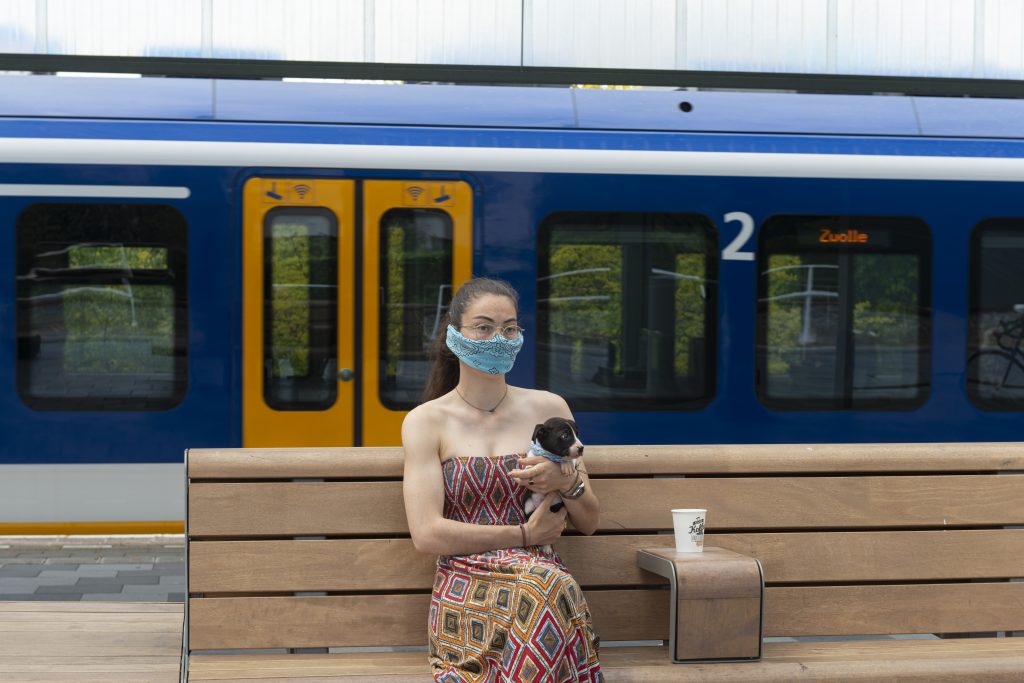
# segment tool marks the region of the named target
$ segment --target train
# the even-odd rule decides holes
[[[568,400],[587,444],[645,444],[1013,441],[1020,437],[1024,404],[1024,274],[1024,101],[1004,99],[718,91],[152,78],[129,79],[0,76],[0,384],[0,533],[180,533],[183,514],[183,452],[195,447],[398,446],[401,419],[418,400],[451,290],[474,274],[502,278],[518,289],[525,343],[508,381],[557,392]]]

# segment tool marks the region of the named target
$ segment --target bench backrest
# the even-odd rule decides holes
[[[665,580],[636,568],[637,548],[673,545],[671,507],[708,507],[706,542],[759,557],[766,575],[765,634],[773,636],[1024,631],[1024,583],[1009,580],[1024,577],[1024,527],[1024,503],[1024,444],[856,444],[852,445],[688,446],[588,446],[586,460],[602,505],[601,527],[595,536],[566,535],[555,547],[585,590],[602,641],[667,639],[669,608]],[[187,454],[188,650],[425,645],[427,609],[436,559],[417,553],[409,539],[401,493],[402,453],[399,448],[319,448],[311,449],[191,449]]]

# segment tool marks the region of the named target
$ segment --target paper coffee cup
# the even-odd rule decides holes
[[[706,509],[673,509],[672,511],[677,552],[702,552],[703,548],[704,533],[706,514]]]

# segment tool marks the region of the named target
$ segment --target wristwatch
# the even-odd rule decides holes
[[[585,482],[579,472],[577,472],[577,479],[568,490],[559,492],[563,499],[574,500],[579,498],[585,493]]]

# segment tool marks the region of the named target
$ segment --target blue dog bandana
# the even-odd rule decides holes
[[[562,457],[548,451],[541,446],[536,440],[531,443],[531,453],[535,455],[543,457],[557,464],[562,464],[571,461],[572,458]]]
[[[500,335],[488,340],[476,340],[468,339],[452,326],[447,326],[446,344],[457,358],[473,368],[493,375],[506,374],[512,369],[516,355],[522,347],[524,342],[522,333],[517,339],[509,340]]]

